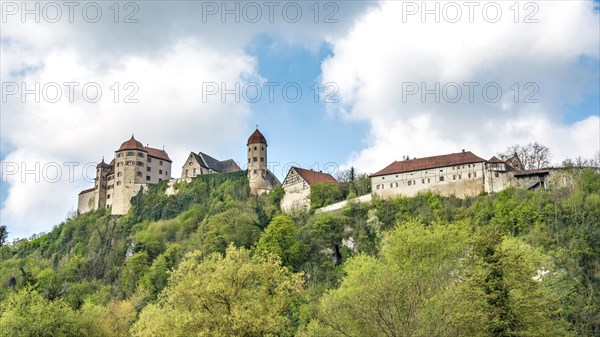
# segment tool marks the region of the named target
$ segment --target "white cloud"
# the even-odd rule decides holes
[[[286,3],[278,3],[273,22],[269,22],[267,9],[261,1],[262,16],[255,24],[240,11],[240,24],[229,14],[223,22],[220,12],[202,19],[206,4],[223,4],[215,1],[172,2],[168,1],[129,2],[138,8],[133,18],[138,23],[124,23],[125,16],[134,10],[122,2],[116,24],[114,4],[106,2],[92,3],[101,6],[102,15],[97,23],[87,22],[82,14],[84,4],[76,5],[72,23],[69,19],[69,9],[61,2],[3,2],[2,32],[0,38],[2,57],[0,76],[3,82],[27,83],[29,88],[38,81],[42,86],[51,82],[99,83],[103,91],[101,101],[92,104],[85,102],[79,91],[72,104],[64,99],[56,103],[33,103],[30,95],[24,105],[12,96],[3,104],[0,127],[3,165],[26,164],[26,168],[55,163],[78,162],[81,168],[85,163],[99,161],[102,156],[111,157],[116,148],[133,133],[142,143],[161,148],[164,144],[173,161],[173,176],[177,176],[183,158],[191,151],[202,150],[215,155],[235,153],[247,137],[249,120],[253,112],[248,104],[235,104],[231,96],[224,105],[217,97],[202,103],[202,82],[228,83],[228,89],[236,82],[258,81],[262,79],[257,72],[257,61],[244,50],[256,37],[264,34],[287,43],[315,49],[327,39],[343,35],[357,17],[371,2],[337,2],[337,23],[325,23],[323,18],[332,11],[321,3],[319,23],[314,23],[313,3],[301,2],[302,16],[297,23],[286,22],[281,10]],[[75,206],[78,191],[92,185],[85,181],[79,168],[72,184],[65,177],[56,183],[38,182],[29,174],[23,182],[19,174],[9,175],[7,181],[8,196],[2,205],[1,222],[8,225],[11,237],[27,236],[35,232],[44,231],[56,224]],[[130,104],[121,103],[130,90],[122,88],[128,82],[135,82],[140,90],[135,96],[140,103]],[[51,23],[43,8],[58,3],[63,15],[57,23]],[[29,9],[39,5],[41,10],[40,23],[30,13],[22,23],[21,13],[24,5]],[[120,103],[113,103],[113,82],[120,82]],[[227,2],[228,8],[236,4],[242,9],[246,2]],[[6,14],[14,9],[5,6],[18,6],[16,15]]]
[[[61,84],[63,96],[57,103],[48,103],[41,97],[41,103],[34,103],[34,96],[27,96],[26,103],[21,103],[19,96],[9,96],[7,104],[3,104],[2,129],[3,142],[9,142],[15,149],[4,157],[3,167],[24,164],[32,170],[37,162],[41,165],[38,175],[6,174],[9,190],[2,211],[2,223],[9,224],[9,230],[13,236],[27,235],[44,230],[64,219],[66,212],[74,207],[78,191],[93,184],[84,181],[81,169],[85,163],[96,162],[103,156],[110,160],[116,148],[133,134],[142,142],[161,149],[164,144],[173,161],[172,175],[177,177],[183,159],[190,151],[227,152],[232,150],[235,139],[244,139],[250,108],[248,104],[223,103],[217,98],[202,102],[202,82],[231,83],[257,79],[256,60],[243,54],[223,53],[205,48],[190,39],[178,43],[160,58],[126,57],[120,59],[106,72],[74,50],[53,51],[42,59],[44,67],[19,78],[31,87],[36,81],[43,85],[49,83],[77,82],[82,84],[75,88],[74,103],[68,101],[66,89]],[[99,84],[103,94],[97,103],[87,103],[82,96],[82,85],[93,82]],[[43,178],[43,166],[55,162],[62,168],[63,177],[56,183]],[[139,103],[123,103],[124,97],[134,89],[124,89],[125,82],[134,82],[140,89],[134,97]],[[69,181],[65,162],[78,162],[74,181]],[[119,103],[114,102],[114,90],[109,89],[116,82],[120,82]],[[12,57],[10,48],[4,54]],[[88,96],[96,96],[92,89]]]
[[[341,107],[334,111],[349,119],[369,122],[371,128],[367,147],[351,156],[347,164],[372,172],[406,155],[419,157],[454,152],[467,148],[482,156],[490,156],[505,149],[509,145],[537,140],[550,146],[557,160],[567,157],[593,157],[598,150],[600,127],[597,116],[587,117],[594,111],[588,111],[580,116],[581,121],[567,126],[561,122],[565,119],[564,105],[577,103],[587,95],[598,95],[599,19],[593,1],[565,1],[537,2],[536,23],[524,23],[525,16],[536,8],[525,8],[527,2],[520,2],[519,24],[514,22],[513,2],[501,2],[503,15],[497,23],[487,23],[481,11],[485,3],[479,3],[474,12],[474,23],[469,22],[463,2],[463,18],[457,23],[451,23],[442,15],[438,24],[432,15],[425,16],[426,23],[421,23],[421,15],[408,15],[406,2],[382,1],[359,21],[346,36],[332,41],[333,55],[322,64],[323,81],[338,83]],[[438,103],[432,94],[423,97],[419,94],[402,96],[413,83],[431,90],[439,82],[441,95]],[[489,91],[490,96],[483,96],[481,89],[488,83],[500,86],[503,94],[497,103],[490,103],[494,90]],[[457,103],[451,102],[454,97],[451,85],[447,96],[442,95],[444,86],[456,82],[463,92]],[[464,82],[477,82],[472,103],[468,97],[469,87]],[[525,95],[534,93],[537,103],[524,103]],[[428,2],[429,10],[437,3],[441,9],[449,2]],[[519,97],[515,98],[515,82],[519,84]]]

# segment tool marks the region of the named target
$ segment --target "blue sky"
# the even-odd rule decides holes
[[[600,150],[600,47],[598,1],[538,1],[537,23],[515,22],[508,6],[499,22],[490,23],[480,16],[472,23],[464,20],[458,23],[421,21],[418,14],[403,21],[403,2],[385,1],[337,2],[336,23],[314,22],[309,2],[302,2],[304,16],[295,24],[278,17],[273,24],[263,18],[257,23],[222,21],[216,15],[202,22],[203,1],[165,1],[139,2],[138,24],[115,23],[109,14],[93,25],[77,16],[74,24],[64,20],[57,23],[20,22],[19,16],[9,16],[0,33],[0,74],[3,83],[98,83],[103,89],[103,100],[90,105],[77,94],[74,102],[22,102],[17,94],[0,103],[0,160],[5,164],[89,163],[112,157],[115,149],[133,133],[140,142],[168,150],[173,160],[173,177],[179,176],[181,166],[189,151],[202,151],[221,159],[233,158],[245,166],[245,141],[258,125],[269,141],[269,162],[278,164],[273,171],[282,180],[284,164],[294,163],[306,168],[323,169],[327,163],[371,173],[406,155],[418,157],[456,152],[466,148],[486,159],[515,143],[539,142],[551,147],[555,164],[568,157],[594,158]],[[91,186],[79,172],[71,182],[64,177],[57,182],[36,182],[13,175],[0,185],[0,221],[8,226],[12,237],[22,237],[51,229],[76,207],[77,192]],[[202,102],[202,83],[225,82],[229,86],[265,81],[297,84],[304,92],[298,103],[287,102],[277,87],[273,103],[268,101],[264,87],[262,99],[255,103],[213,100]],[[401,100],[406,83],[445,84],[466,82],[495,83],[504,89],[501,101],[492,104],[481,99],[437,102],[414,94],[408,102]],[[513,102],[509,87],[518,82],[523,99],[523,85],[532,82],[538,86],[537,103]],[[314,102],[312,84],[336,84],[339,103]],[[139,87],[136,104],[123,104],[123,84],[131,81]],[[112,103],[110,86],[117,81],[121,86],[120,102]],[[322,22],[326,2],[320,2]]]
[[[336,116],[326,112],[326,104],[335,105],[335,102],[323,103],[324,96],[332,91],[320,93],[319,102],[315,102],[314,91],[310,89],[315,83],[324,84],[321,78],[321,62],[332,53],[328,44],[323,43],[318,50],[311,50],[298,46],[291,46],[263,35],[255,39],[247,49],[248,54],[258,57],[258,72],[269,81],[284,83],[297,83],[303,90],[302,98],[296,103],[290,103],[277,94],[272,104],[265,98],[251,105],[252,116],[269,140],[269,161],[280,163],[279,169],[275,168],[274,172],[280,179],[284,178],[283,165],[293,162],[301,166],[322,169],[328,163],[343,165],[351,152],[364,146],[368,132],[368,126],[359,122],[347,122]],[[236,154],[238,158],[245,156],[245,148],[241,148]]]

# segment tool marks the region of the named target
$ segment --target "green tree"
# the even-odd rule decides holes
[[[445,313],[450,309],[436,304],[436,296],[451,284],[458,269],[459,258],[466,252],[466,231],[457,226],[437,226],[429,229],[417,222],[399,224],[393,231],[385,236],[379,258],[362,254],[350,259],[343,268],[347,274],[339,288],[326,293],[320,301],[317,319],[308,327],[308,334],[315,336],[435,336],[455,336],[451,333],[442,334],[443,327],[447,325]]]
[[[251,257],[248,250],[231,246],[227,250],[225,256],[216,253],[203,260],[201,252],[190,253],[174,272],[169,285],[165,290],[159,303],[147,306],[142,312],[139,320],[132,329],[133,336],[241,336],[290,335],[290,305],[299,295],[302,290],[302,275],[292,273],[271,256],[267,258],[257,256]]]
[[[310,192],[311,208],[314,209],[323,207],[334,203],[340,200],[341,196],[339,187],[335,184],[327,182],[320,182],[322,183],[317,183],[311,186]]]
[[[8,232],[5,225],[1,225],[0,228],[0,247],[6,244],[6,240],[8,236]]]
[[[148,254],[144,251],[131,255],[127,260],[124,266],[121,276],[121,286],[122,292],[124,296],[130,296],[136,291],[138,283],[146,273],[149,269],[149,262]]]
[[[11,295],[7,301],[3,302],[0,308],[0,336],[47,337],[52,337],[75,336],[81,335],[81,326],[75,312],[70,308],[66,302],[62,300],[50,301],[45,299],[38,293],[30,288],[25,288],[20,291]]]
[[[302,259],[303,251],[303,247],[302,243],[298,238],[298,230],[296,224],[288,216],[282,215],[274,218],[270,223],[262,234],[256,246],[255,254],[265,256],[269,254],[276,254],[281,260],[283,265],[297,269],[299,263]]]
[[[326,249],[331,249],[332,251],[333,264],[338,265],[342,263],[342,259],[341,248],[342,240],[348,236],[346,230],[349,223],[349,219],[346,216],[329,213],[322,213],[318,215],[313,224],[311,233],[314,240]]]
[[[285,191],[280,184],[277,184],[271,191],[268,195],[268,196],[271,201],[277,208],[278,209],[280,209],[280,204],[285,194]]]
[[[550,288],[546,286],[546,282],[541,272],[550,272],[546,268],[551,269],[550,261],[541,253],[518,238],[503,238],[498,229],[491,227],[484,227],[473,238],[469,264],[470,266],[466,281],[462,285],[462,291],[468,294],[478,293],[482,301],[464,303],[458,306],[464,308],[461,314],[470,313],[474,315],[481,312],[486,313],[485,324],[487,336],[509,337],[526,336],[569,336],[568,329],[569,325],[560,317],[560,297]],[[458,298],[467,299],[472,298],[467,295]]]

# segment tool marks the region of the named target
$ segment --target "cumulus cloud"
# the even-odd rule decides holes
[[[133,133],[138,140],[157,148],[165,146],[173,161],[173,176],[177,176],[183,159],[191,151],[201,150],[216,155],[235,152],[246,137],[253,112],[251,106],[242,101],[238,104],[230,97],[224,104],[218,96],[202,101],[202,83],[226,83],[229,89],[237,82],[263,81],[257,70],[258,61],[245,50],[257,37],[266,34],[279,41],[315,50],[326,40],[342,36],[372,2],[334,2],[333,6],[319,3],[318,8],[311,2],[276,2],[271,13],[265,2],[256,2],[260,15],[245,1],[197,1],[175,2],[165,1],[119,2],[117,7],[111,2],[62,3],[49,1],[21,2],[3,1],[2,6],[2,31],[0,37],[2,60],[0,71],[4,95],[7,83],[25,84],[29,90],[39,83],[42,96],[39,103],[34,102],[34,95],[28,95],[24,104],[17,93],[2,101],[0,121],[3,183],[8,192],[1,209],[1,223],[8,225],[11,237],[20,237],[47,230],[64,218],[66,213],[76,207],[77,192],[91,185],[85,165],[113,155],[115,149]],[[96,84],[102,89],[102,98],[96,103],[87,103],[82,95],[83,85]],[[47,102],[55,94],[54,87],[43,88],[50,83],[57,83],[62,91],[62,99],[55,103]],[[72,102],[67,99],[68,89],[64,82],[77,82]],[[62,176],[55,182],[54,175],[55,164],[60,167]],[[36,170],[36,162],[40,165],[36,173],[23,175],[22,169]],[[113,83],[118,83],[118,103],[114,103],[116,88]],[[69,164],[78,162],[70,177]],[[138,103],[123,103],[127,98],[138,100]],[[94,87],[87,93],[94,98]]]
[[[536,2],[534,8],[520,1],[518,14],[512,2],[478,3],[469,17],[469,7],[458,1],[463,16],[457,20],[456,8],[443,9],[449,2],[427,2],[424,9],[420,3],[383,1],[356,23],[348,35],[331,41],[334,54],[322,64],[323,81],[338,83],[341,105],[332,110],[347,119],[369,122],[371,128],[366,148],[353,154],[347,164],[372,172],[405,155],[415,157],[457,152],[465,148],[483,156],[490,156],[505,149],[509,144],[539,141],[550,146],[558,159],[581,156],[591,159],[598,150],[600,126],[596,111],[583,112],[576,123],[565,125],[565,105],[576,104],[589,95],[598,95],[598,64],[599,18],[593,1],[555,2]],[[425,9],[435,12],[437,3],[439,18],[432,14],[423,15]],[[494,12],[497,6],[503,12],[498,18]]]

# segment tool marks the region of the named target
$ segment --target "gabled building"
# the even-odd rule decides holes
[[[164,180],[170,179],[172,161],[164,150],[144,146],[132,136],[131,139],[122,143],[119,149],[115,151],[115,157],[108,165],[103,158],[96,168],[96,176],[93,188],[80,192],[78,199],[78,214],[101,208],[111,208],[111,214],[126,214],[131,206],[130,199],[149,184],[156,184]]]
[[[384,198],[392,197],[398,195],[413,196],[421,192],[430,191],[444,195],[454,195],[458,197],[477,195],[484,191],[485,160],[468,151],[436,156],[395,161],[383,169],[371,175],[372,192]]]
[[[220,161],[202,152],[195,153],[191,152],[186,162],[182,167],[181,179],[196,177],[196,176],[201,175],[219,173],[225,173],[241,171],[239,165],[232,159]]]
[[[285,211],[296,210],[308,210],[310,207],[310,195],[311,187],[315,184],[323,182],[335,184],[338,184],[337,180],[329,174],[318,171],[310,170],[297,167],[291,167],[287,174],[282,185],[285,192],[284,196],[281,202],[281,208]]]

